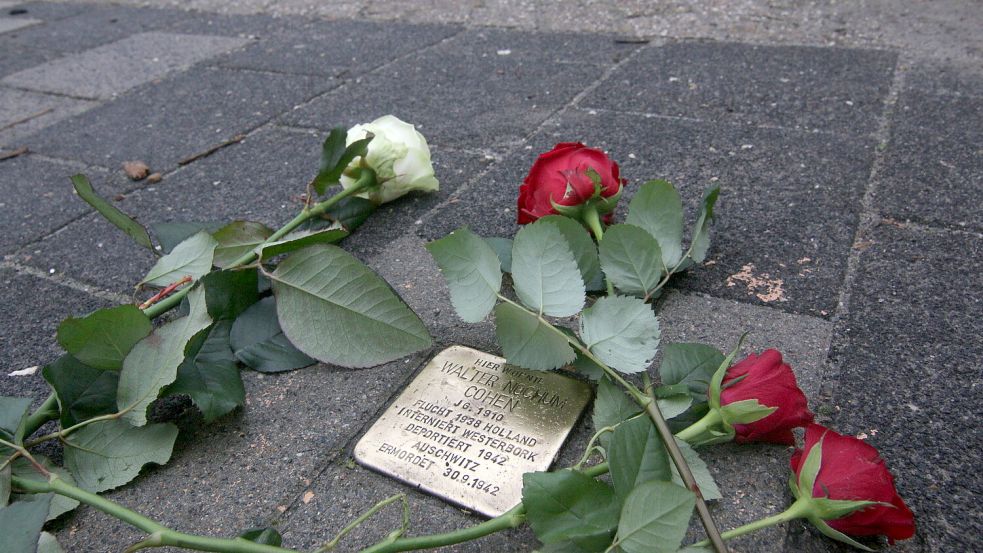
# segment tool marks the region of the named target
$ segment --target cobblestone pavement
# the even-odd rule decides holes
[[[495,348],[489,324],[462,325],[452,313],[443,282],[422,244],[466,223],[483,235],[512,235],[516,187],[537,154],[560,141],[579,140],[607,149],[633,183],[664,177],[680,187],[691,218],[705,186],[723,186],[710,260],[677,283],[659,306],[665,341],[707,341],[726,348],[744,330],[752,331],[747,350],[776,346],[784,352],[824,422],[866,439],[882,451],[917,518],[918,535],[893,549],[902,552],[970,551],[980,548],[982,479],[977,469],[983,358],[983,213],[978,199],[983,181],[983,11],[977,2],[808,2],[543,2],[491,1],[361,2],[169,0],[157,6],[0,2],[0,158],[0,395],[47,395],[40,375],[10,376],[11,371],[49,362],[57,355],[53,332],[61,318],[127,300],[152,261],[73,195],[67,175],[86,171],[100,191],[145,222],[247,218],[277,225],[294,214],[297,194],[317,169],[320,142],[331,127],[366,121],[390,112],[417,124],[431,142],[442,191],[387,204],[345,246],[383,275],[426,322],[439,343]],[[327,365],[273,376],[246,372],[247,407],[206,427],[189,407],[178,405],[168,415],[183,427],[172,461],[108,496],[178,529],[227,536],[256,525],[276,524],[290,547],[313,548],[378,500],[402,490],[412,497],[414,534],[473,525],[479,518],[350,463],[352,444],[429,356],[425,353],[373,369],[352,372]],[[726,497],[712,507],[721,525],[729,527],[777,511],[788,502],[785,447],[723,447],[708,454]],[[92,510],[82,509],[54,526],[69,551],[121,551],[138,532]],[[842,549],[798,523],[735,541],[735,552],[828,552]],[[537,543],[528,530],[515,530],[448,551],[532,551]],[[399,513],[386,511],[345,543],[352,549],[371,543],[399,524]],[[129,181],[120,169],[127,160],[142,160],[163,177],[155,184]],[[560,459],[572,459],[590,432],[581,424]],[[230,145],[188,164],[181,161],[230,141]]]

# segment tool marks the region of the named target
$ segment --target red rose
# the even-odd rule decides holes
[[[806,428],[804,448],[794,452],[791,461],[791,468],[799,479],[809,453],[817,444],[821,444],[821,453],[819,467],[811,493],[813,498],[825,498],[834,500],[873,501],[891,505],[876,505],[868,506],[841,517],[825,521],[829,526],[841,533],[856,536],[886,535],[891,543],[912,537],[915,531],[913,513],[905,504],[895,489],[892,476],[875,448],[853,437],[844,436],[817,424],[811,424]]]
[[[796,379],[789,365],[783,363],[781,353],[774,349],[768,349],[759,356],[753,354],[728,369],[722,382],[720,401],[721,406],[745,400],[754,400],[766,407],[778,408],[774,412],[754,422],[732,425],[736,434],[734,439],[737,443],[758,442],[770,442],[794,446],[793,428],[804,426],[812,422],[814,417],[808,408],[805,395],[797,385]]]
[[[558,213],[552,203],[565,206],[580,206],[595,196],[595,185],[586,170],[590,168],[598,173],[601,185],[600,197],[607,198],[617,195],[626,181],[620,178],[618,164],[610,159],[602,151],[587,147],[581,143],[559,143],[550,151],[540,155],[531,168],[519,190],[518,207],[518,224],[527,224],[545,216]],[[604,222],[609,223],[613,214],[609,208],[604,217]]]

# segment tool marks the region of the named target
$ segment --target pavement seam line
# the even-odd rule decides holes
[[[119,294],[103,290],[72,278],[63,275],[59,276],[54,276],[50,273],[32,266],[22,264],[7,260],[2,260],[0,263],[0,269],[7,269],[12,270],[19,274],[23,274],[44,280],[51,283],[80,292],[99,299],[108,300],[118,304],[127,304],[132,303],[132,298]]]

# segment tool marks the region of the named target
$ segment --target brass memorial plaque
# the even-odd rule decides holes
[[[557,373],[522,370],[506,364],[504,359],[462,346],[451,346],[435,356],[373,425],[355,447],[355,457],[358,462],[464,507],[489,516],[500,515],[521,502],[522,473],[547,469],[590,399],[591,391],[587,384]]]

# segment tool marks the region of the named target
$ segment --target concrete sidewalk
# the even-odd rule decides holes
[[[977,470],[983,355],[983,211],[977,202],[983,179],[983,13],[969,3],[916,4],[899,11],[881,3],[760,6],[751,2],[590,3],[458,2],[397,3],[229,2],[170,2],[202,11],[69,3],[0,3],[0,156],[26,146],[30,152],[0,162],[0,395],[48,395],[41,376],[7,376],[11,371],[49,362],[58,354],[53,331],[63,317],[129,300],[153,259],[74,197],[67,176],[85,171],[99,190],[145,222],[247,218],[276,226],[296,213],[298,196],[317,168],[321,142],[330,127],[364,122],[390,112],[417,125],[430,141],[442,191],[386,204],[344,246],[382,274],[427,323],[440,348],[453,343],[495,349],[491,325],[464,325],[453,314],[442,279],[422,244],[466,223],[481,235],[513,235],[517,187],[536,155],[560,141],[578,140],[608,150],[632,184],[663,177],[681,189],[691,220],[704,187],[723,186],[709,261],[676,282],[659,307],[665,341],[706,341],[725,348],[744,331],[751,331],[747,351],[777,346],[795,370],[821,420],[844,433],[867,436],[895,473],[899,490],[916,514],[917,536],[892,550],[905,552],[970,551],[979,548],[983,478]],[[351,446],[433,351],[358,372],[324,365],[274,376],[244,371],[248,407],[205,427],[190,403],[161,413],[183,427],[172,460],[108,496],[180,530],[230,536],[252,526],[276,525],[289,547],[310,548],[325,541],[370,505],[396,492],[408,492],[413,509],[412,534],[443,532],[481,519],[351,463]],[[775,446],[721,446],[706,453],[726,498],[712,507],[721,526],[731,527],[785,508],[789,450]],[[140,535],[125,525],[87,508],[57,523],[60,542],[70,551],[120,551]],[[735,552],[846,551],[800,523],[735,541]],[[538,544],[529,530],[516,530],[448,551],[531,551]],[[346,551],[373,543],[399,525],[399,512],[385,512],[342,543]],[[164,177],[159,183],[131,182],[119,168],[127,160],[143,160]],[[591,431],[582,423],[560,461],[575,460]],[[181,161],[229,141],[235,142],[189,164]]]

